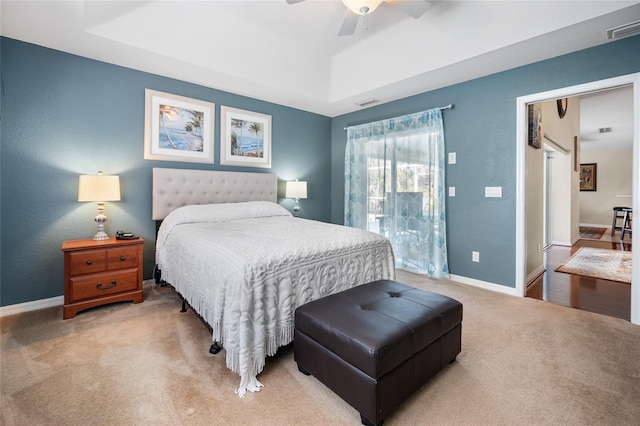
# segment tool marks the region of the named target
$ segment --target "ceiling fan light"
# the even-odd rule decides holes
[[[374,11],[384,0],[342,0],[343,4],[354,13],[358,15],[368,14]]]

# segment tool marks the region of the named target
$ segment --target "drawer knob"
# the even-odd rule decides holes
[[[120,256],[120,261],[125,261],[125,256]]]
[[[103,286],[103,284],[102,282],[98,282],[97,285],[97,289],[101,290],[105,290],[109,289],[114,288],[117,284],[116,280],[112,280],[110,285],[108,286]]]
[[[86,263],[88,265],[92,265],[93,261],[92,263],[92,260],[87,260]]]

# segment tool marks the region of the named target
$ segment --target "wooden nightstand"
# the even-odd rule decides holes
[[[144,240],[140,238],[133,240],[118,240],[112,237],[108,240],[98,241],[90,239],[64,241],[62,247],[64,254],[64,296],[63,319],[73,318],[79,311],[109,303],[132,300],[135,304],[143,301],[142,279],[143,257],[143,246]]]

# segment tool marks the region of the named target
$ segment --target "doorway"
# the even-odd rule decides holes
[[[526,211],[527,184],[526,162],[527,134],[527,104],[574,96],[627,85],[633,85],[634,112],[633,165],[633,210],[636,212],[640,211],[640,190],[638,169],[640,165],[640,125],[637,112],[640,107],[640,73],[629,75],[529,95],[517,98],[516,102],[517,112],[517,197],[516,234],[516,294],[524,297],[526,290],[526,277],[527,245],[526,224],[527,220]],[[631,322],[640,325],[640,274],[640,259],[639,250],[634,250],[632,263],[633,267],[632,280],[636,285],[631,285]],[[638,221],[633,220],[633,245],[637,245],[640,240],[637,233]]]
[[[620,231],[613,237],[610,232],[612,207],[631,203],[633,122],[633,86],[616,88],[538,104],[543,113],[544,152],[527,151],[534,163],[528,160],[528,167],[539,167],[535,164],[536,158],[543,171],[542,178],[543,202],[541,207],[544,251],[541,259],[545,272],[527,284],[526,296],[551,303],[619,318],[629,321],[631,289],[629,284],[606,279],[555,272],[557,268],[584,247],[588,250],[602,250],[617,254],[622,250],[631,250],[631,240],[627,234],[622,244]],[[590,163],[597,170],[591,190],[578,191],[578,163]],[[535,204],[527,207],[528,236],[537,219]],[[529,169],[527,191],[535,191],[537,186]],[[559,186],[558,193],[554,194],[554,172],[558,175]],[[579,228],[570,234],[566,231],[577,224]],[[554,229],[554,214],[560,226]],[[562,100],[563,112],[558,108]],[[532,261],[530,252],[526,255]]]

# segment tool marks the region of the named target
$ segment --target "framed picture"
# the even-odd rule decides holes
[[[538,149],[541,147],[542,141],[542,108],[540,104],[529,104],[528,107],[528,145]]]
[[[214,164],[214,150],[215,104],[203,101],[147,89],[145,89],[145,143],[144,158],[148,160],[176,161]]]
[[[597,185],[597,163],[586,163],[580,165],[580,191],[596,191]]]
[[[224,106],[221,106],[221,164],[237,166],[271,168],[271,116]]]

